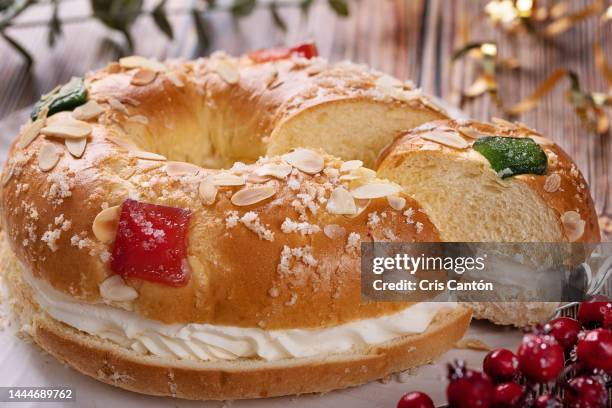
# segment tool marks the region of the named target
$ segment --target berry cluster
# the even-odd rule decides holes
[[[489,352],[483,362],[483,371],[469,370],[461,360],[449,366],[447,396],[449,408],[520,408],[524,407],[543,408],[607,408],[608,396],[606,385],[611,385],[612,365],[612,300],[600,295],[579,305],[577,318],[559,317],[542,326],[531,327],[525,334],[516,354],[507,349],[499,349]],[[434,408],[433,400],[422,392],[413,392],[403,395],[396,408]]]

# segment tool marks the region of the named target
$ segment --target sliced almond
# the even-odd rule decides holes
[[[6,186],[11,179],[13,175],[14,171],[14,167],[12,166],[8,166],[4,171],[2,174],[2,178],[1,180],[2,186]]]
[[[78,120],[63,120],[50,124],[49,124],[41,129],[40,133],[45,134],[43,135],[63,138],[69,138],[78,139],[86,137],[92,133],[92,127],[88,123]]]
[[[176,72],[171,71],[166,73],[166,77],[171,83],[177,87],[184,87],[184,83]]]
[[[223,172],[215,174],[212,178],[212,183],[217,186],[239,186],[243,185],[247,182],[244,177],[229,173]]]
[[[155,80],[156,76],[157,76],[157,72],[147,68],[142,68],[137,70],[132,77],[131,82],[132,85],[141,86],[147,85]]]
[[[320,172],[324,167],[324,161],[323,157],[310,149],[299,148],[282,156],[285,161],[294,167],[307,174],[315,174]]]
[[[352,196],[357,199],[372,199],[384,197],[391,195],[394,195],[403,190],[399,185],[393,183],[383,182],[372,182],[357,187],[351,191]]]
[[[70,154],[76,158],[80,158],[83,154],[85,150],[87,143],[87,138],[82,138],[80,139],[65,139],[65,145]]]
[[[271,186],[256,186],[242,189],[237,192],[231,197],[231,201],[234,205],[239,206],[249,206],[267,199],[273,196],[277,191]]]
[[[137,151],[137,146],[130,142],[126,140],[112,136],[106,136],[106,139],[110,141],[120,147],[130,151]]]
[[[557,173],[551,173],[546,179],[543,188],[546,192],[553,193],[557,191],[560,187],[561,179],[560,175]]]
[[[246,181],[249,183],[259,184],[264,183],[270,180],[272,178],[269,176],[261,176],[257,174],[254,173],[250,173],[246,175]]]
[[[405,207],[406,203],[406,199],[402,197],[400,197],[396,195],[390,195],[386,197],[388,201],[390,206],[395,210],[400,211]]]
[[[217,73],[226,83],[231,84],[235,84],[239,82],[240,77],[240,73],[238,67],[235,63],[228,59],[224,58],[217,60],[214,68]]]
[[[114,206],[102,210],[95,218],[92,226],[92,230],[95,236],[101,243],[108,244],[113,242],[115,238],[121,209],[121,206]]]
[[[357,213],[357,207],[354,199],[350,192],[343,187],[336,187],[331,193],[329,200],[327,201],[326,208],[327,212],[331,214],[351,215]]]
[[[200,183],[199,188],[199,195],[202,200],[203,204],[207,205],[211,205],[215,202],[217,193],[218,191],[216,186],[209,180],[205,179]]]
[[[166,165],[165,172],[170,176],[193,176],[197,175],[200,169],[198,166],[189,163],[183,162],[170,162]]]
[[[94,100],[90,100],[84,104],[78,107],[72,112],[72,115],[75,119],[85,121],[93,119],[97,117],[104,112],[104,108],[100,105]]]
[[[157,161],[165,161],[168,159],[167,158],[161,155],[154,153],[145,151],[141,151],[137,150],[138,151],[133,151],[132,150],[131,155],[139,159]]]
[[[575,211],[567,211],[561,216],[561,220],[564,230],[566,236],[569,242],[575,242],[583,236],[586,223],[584,220],[582,220],[579,213]]]
[[[101,297],[109,301],[115,301],[119,302],[135,300],[138,296],[138,292],[133,288],[125,283],[121,276],[117,275],[113,275],[102,282],[99,287]]]
[[[340,173],[346,172],[350,172],[358,169],[362,167],[364,163],[360,160],[351,160],[349,161],[343,162],[340,168]]]
[[[544,145],[546,146],[550,145],[554,145],[554,141],[553,141],[549,139],[538,135],[532,134],[528,135],[528,137],[529,138],[531,138],[535,142],[540,145]]]
[[[462,133],[462,134],[472,139],[478,139],[482,137],[489,136],[491,136],[486,134],[485,134],[473,128],[465,126],[462,126],[457,129]]]
[[[166,70],[166,66],[162,63],[156,60],[150,59],[145,58],[140,56],[130,56],[119,59],[120,66],[126,69],[140,68],[144,68],[149,69],[153,71],[160,72]]]
[[[335,224],[329,224],[329,225],[324,226],[323,231],[326,236],[331,239],[335,239],[342,238],[346,233],[346,232],[345,228],[339,225]]]
[[[269,163],[263,165],[254,172],[260,176],[272,176],[279,179],[284,179],[290,174],[292,170],[292,166],[287,164],[279,164]]]
[[[46,121],[46,117],[39,117],[38,119],[31,123],[23,133],[16,146],[22,149],[28,146],[31,142],[37,138],[41,130],[44,126]]]
[[[149,124],[149,120],[146,116],[142,115],[134,115],[129,117],[128,117],[127,121],[130,122],[139,123],[144,125],[148,125]]]
[[[58,162],[60,158],[60,152],[53,143],[45,142],[41,147],[38,154],[38,165],[41,170],[45,172],[49,171],[55,167]]]
[[[469,147],[469,143],[458,134],[456,133],[450,133],[433,130],[428,132],[422,133],[419,136],[424,139],[455,148],[459,149],[463,149]]]
[[[110,106],[110,107],[123,113],[126,115],[129,115],[129,112],[127,108],[121,101],[114,97],[111,97],[107,98],[107,101]]]

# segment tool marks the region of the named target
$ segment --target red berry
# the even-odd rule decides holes
[[[609,330],[600,328],[588,332],[578,341],[577,350],[577,358],[591,368],[598,368],[607,372],[612,371],[612,334]]]
[[[552,396],[549,394],[544,394],[539,397],[535,400],[534,408],[563,408],[561,400],[557,397]]]
[[[290,47],[278,47],[266,49],[263,49],[251,52],[248,55],[251,60],[256,63],[262,63],[284,59],[288,58],[295,55],[309,59],[318,56],[318,51],[316,45],[313,43],[305,43]]]
[[[411,393],[404,394],[400,400],[398,401],[397,408],[435,408],[434,404],[431,398],[427,394],[420,392],[409,392]]]
[[[612,309],[612,300],[602,295],[597,295],[588,301],[582,302],[579,307],[577,316],[579,321],[586,327],[594,327],[602,324],[604,320],[604,315],[606,310]]]
[[[582,327],[579,321],[575,319],[567,317],[560,317],[553,320],[549,323],[550,327],[550,333],[557,341],[557,342],[567,350],[572,348],[576,343]]]
[[[564,402],[566,406],[574,408],[605,408],[607,399],[607,391],[602,382],[591,377],[576,377],[569,381],[565,388],[564,398]]]
[[[606,309],[604,315],[603,327],[609,330],[612,330],[612,309]]]
[[[520,385],[514,382],[510,382],[497,385],[494,392],[494,399],[493,406],[497,408],[520,408],[523,403],[522,399],[524,392],[524,388]]]
[[[115,241],[113,246],[111,262],[111,270],[124,277],[133,277],[173,286],[182,286],[188,283],[190,274],[187,258],[187,237],[188,225],[191,215],[190,211],[179,208],[149,204],[127,199],[122,206]]]
[[[517,373],[518,361],[514,353],[507,349],[496,349],[487,354],[483,362],[483,369],[485,373],[495,381],[499,382],[511,380],[515,375]]]
[[[490,407],[493,401],[494,389],[493,384],[489,377],[485,374],[480,372],[466,369],[461,362],[454,366],[449,366],[449,378],[450,382],[447,389],[447,396],[449,408],[483,408]]]
[[[563,349],[552,336],[544,335],[527,334],[523,338],[522,343],[519,347],[517,354],[518,358],[520,371],[532,382],[548,382],[555,379],[560,373],[564,367],[565,362]]]

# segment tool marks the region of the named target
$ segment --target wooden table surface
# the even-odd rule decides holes
[[[456,105],[461,102],[460,94],[475,78],[476,66],[473,60],[461,60],[451,67],[450,56],[462,43],[463,21],[469,21],[470,40],[492,40],[497,41],[500,55],[519,58],[521,70],[500,76],[500,93],[506,103],[511,104],[527,96],[556,68],[565,67],[578,73],[586,89],[606,91],[605,81],[595,67],[591,46],[596,37],[597,17],[579,25],[548,43],[526,35],[513,37],[493,27],[482,17],[485,0],[349,0],[350,16],[344,19],[336,17],[324,0],[318,0],[307,17],[296,7],[283,7],[280,11],[289,26],[286,34],[274,27],[267,10],[263,7],[236,24],[228,13],[219,11],[206,14],[214,31],[212,49],[223,49],[230,53],[239,53],[252,49],[312,39],[316,41],[322,56],[334,60],[351,59],[415,82],[426,92],[439,96]],[[76,75],[101,66],[120,56],[109,40],[122,41],[98,22],[92,20],[65,25],[63,36],[54,49],[47,46],[46,27],[28,27],[29,22],[48,19],[50,6],[39,5],[19,17],[22,27],[11,28],[9,33],[18,40],[34,55],[36,62],[31,71],[24,70],[23,60],[0,39],[0,135],[4,143],[11,139],[27,108],[44,92]],[[537,108],[519,118],[556,141],[573,156],[590,184],[599,214],[612,215],[612,164],[612,146],[610,135],[599,136],[585,131],[570,105],[564,99],[566,82],[544,98]],[[170,0],[167,5],[175,31],[175,38],[172,42],[157,30],[149,17],[140,18],[131,30],[136,43],[135,53],[161,59],[175,57],[193,58],[198,55],[197,41],[190,16],[182,11],[192,4],[191,0]],[[461,104],[460,108],[473,117],[483,119],[504,115],[486,95]],[[89,15],[89,2],[84,0],[61,0],[62,18],[72,18]],[[605,54],[612,62],[612,23],[605,26],[601,34]],[[573,0],[572,7],[581,8],[594,0]],[[149,9],[154,2],[146,1]]]

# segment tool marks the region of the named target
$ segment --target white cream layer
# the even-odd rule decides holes
[[[86,333],[99,336],[144,354],[194,360],[229,360],[241,358],[259,358],[270,361],[286,358],[309,357],[323,354],[347,352],[354,348],[381,343],[408,334],[423,333],[440,309],[457,307],[455,303],[418,303],[400,312],[382,317],[359,320],[332,327],[317,329],[294,329],[272,330],[203,324],[164,324],[140,317],[136,313],[120,309],[104,304],[92,304],[79,302],[54,289],[48,282],[35,278],[26,271],[23,275],[34,289],[36,302],[53,318]]]

